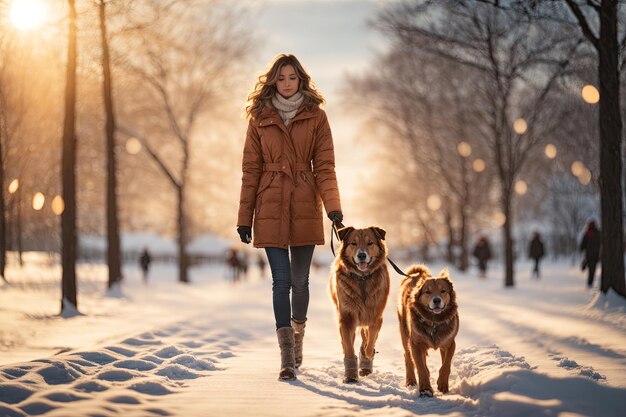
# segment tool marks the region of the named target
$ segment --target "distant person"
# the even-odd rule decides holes
[[[147,248],[144,248],[139,258],[139,262],[141,269],[143,273],[143,279],[144,283],[146,283],[148,279],[148,275],[150,266],[152,259],[150,254]]]
[[[475,258],[477,258],[479,271],[479,276],[484,278],[486,275],[488,261],[491,259],[492,255],[489,240],[484,236],[480,236],[474,248],[472,253]]]
[[[239,260],[239,267],[244,279],[246,279],[249,265],[248,254],[244,251],[240,251]]]
[[[259,269],[259,273],[262,278],[266,277],[265,276],[266,263],[265,258],[263,254],[259,254],[257,261],[257,265]]]
[[[540,278],[540,260],[544,257],[545,253],[544,249],[544,245],[541,239],[540,233],[535,231],[532,239],[529,245],[528,253],[530,259],[534,260],[534,265],[533,274],[536,278]]]
[[[581,267],[583,271],[586,269],[588,270],[588,277],[587,284],[590,289],[593,285],[596,268],[599,261],[601,248],[601,232],[598,228],[597,230],[595,221],[589,221],[586,232],[585,233],[580,244],[579,250],[584,252],[584,256]]]
[[[238,250],[235,248],[231,248],[228,253],[227,257],[226,262],[229,267],[230,272],[229,274],[232,280],[235,282],[239,281],[240,277],[241,269],[241,262],[239,256]]]

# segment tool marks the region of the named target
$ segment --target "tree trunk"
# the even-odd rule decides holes
[[[445,216],[445,221],[447,229],[448,237],[446,249],[447,262],[451,264],[455,264],[454,248],[455,242],[454,229],[452,223],[452,216],[449,210],[444,210]]]
[[[7,281],[5,275],[7,245],[7,227],[5,210],[6,212],[6,205],[4,187],[4,175],[5,169],[4,164],[2,138],[2,127],[0,124],[0,276],[6,283]]]
[[[116,174],[115,135],[115,123],[112,92],[112,83],[110,67],[109,48],[106,29],[106,19],[105,0],[100,0],[99,5],[100,25],[102,49],[103,89],[104,102],[106,114],[106,124],[105,128],[106,140],[107,164],[107,228],[108,250],[107,254],[108,264],[108,288],[110,288],[122,279],[121,268],[119,227],[118,219],[116,187],[117,187]]]
[[[470,188],[469,180],[468,179],[467,158],[463,158],[462,170],[463,186],[461,193],[462,198],[460,204],[460,230],[459,243],[461,251],[459,263],[459,271],[467,271],[469,264],[469,258],[467,238],[468,232],[468,216],[467,211],[469,206]]]
[[[16,239],[16,249],[18,254],[18,258],[20,267],[24,266],[23,258],[22,229],[22,212],[21,191],[21,187],[17,190],[15,199],[16,201],[16,231],[15,235]]]
[[[600,9],[600,42],[598,42],[600,95],[599,112],[600,138],[600,176],[602,227],[602,250],[601,261],[602,265],[601,290],[604,294],[611,288],[621,295],[626,297],[626,289],[624,271],[623,246],[622,189],[621,185],[622,171],[622,126],[620,104],[620,85],[618,59],[617,0],[603,0]]]
[[[511,187],[507,187],[506,189],[503,189],[502,210],[505,217],[505,221],[503,227],[503,235],[505,250],[505,287],[514,287],[514,256],[513,251],[512,228],[512,224],[511,219],[512,219],[511,196]]]
[[[179,281],[185,283],[189,283],[188,274],[188,265],[186,253],[186,229],[185,218],[184,189],[184,184],[178,187],[178,250],[179,272]]]
[[[75,0],[68,0],[69,11],[68,22],[68,56],[66,77],[65,108],[64,124],[62,144],[63,148],[62,155],[62,174],[63,196],[65,208],[62,214],[62,292],[61,313],[66,306],[68,302],[78,309],[75,266],[77,250],[76,233],[76,179],[75,175],[76,155],[75,115],[76,97],[76,71],[77,49],[76,40],[77,34]]]

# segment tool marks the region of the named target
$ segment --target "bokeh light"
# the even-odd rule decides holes
[[[479,173],[484,171],[486,167],[485,161],[481,159],[475,159],[472,164],[472,168],[475,172]]]
[[[19,180],[17,179],[13,179],[9,185],[8,190],[10,194],[12,194],[16,192],[19,188]]]
[[[594,104],[598,103],[600,99],[600,95],[599,92],[595,86],[591,85],[585,85],[582,90],[582,96],[584,101],[590,104]]]
[[[64,209],[64,202],[63,198],[59,195],[55,196],[51,203],[51,207],[54,214],[56,215],[60,215],[63,213]]]
[[[138,154],[141,150],[142,149],[142,145],[140,141],[136,138],[132,137],[126,141],[125,147],[127,152],[132,155]]]
[[[42,209],[45,203],[45,199],[44,195],[40,192],[37,192],[34,196],[32,201],[32,205],[33,209],[38,211]]]
[[[583,185],[587,185],[591,182],[592,176],[591,171],[585,167],[584,167],[582,172],[578,177],[579,182]]]
[[[519,118],[515,120],[513,124],[513,128],[516,133],[520,135],[525,133],[527,131],[528,127],[527,123],[523,118]]]
[[[441,200],[439,196],[434,194],[431,194],[427,199],[427,206],[430,210],[435,211],[437,211],[441,206]]]
[[[515,182],[515,186],[514,186],[516,194],[522,195],[526,194],[528,190],[528,186],[526,182],[522,180],[519,180]]]
[[[495,212],[493,219],[495,224],[499,227],[503,226],[504,225],[506,221],[506,215],[505,217],[504,213],[498,212],[496,214]]]
[[[584,164],[580,161],[574,161],[571,165],[571,173],[577,177],[581,176],[586,168],[585,168]]]
[[[457,146],[457,150],[459,154],[463,157],[468,157],[471,155],[472,151],[471,145],[470,145],[466,142],[460,142]]]
[[[551,144],[547,144],[545,148],[545,154],[549,159],[553,159],[556,158],[557,153],[557,149],[555,145]]]

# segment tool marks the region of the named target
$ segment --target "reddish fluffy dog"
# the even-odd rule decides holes
[[[406,386],[416,386],[415,368],[419,378],[419,390],[421,396],[433,396],[433,390],[430,383],[430,373],[427,366],[426,359],[428,349],[441,349],[442,364],[437,381],[438,390],[445,394],[449,389],[449,378],[452,359],[455,351],[455,337],[458,333],[459,325],[455,291],[446,268],[441,272],[439,277],[432,277],[428,269],[422,265],[413,265],[407,272],[408,277],[402,281],[398,302],[398,316],[402,341],[405,353]]]
[[[331,296],[337,309],[337,315],[344,356],[344,382],[353,383],[358,381],[357,368],[361,377],[372,373],[376,341],[382,324],[382,317],[389,293],[390,281],[388,271],[385,263],[387,250],[384,241],[385,231],[377,227],[371,227],[364,229],[356,229],[352,227],[346,227],[338,230],[341,246],[334,262],[330,285]],[[362,341],[358,365],[354,345],[357,327],[361,328]]]

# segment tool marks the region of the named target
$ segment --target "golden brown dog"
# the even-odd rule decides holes
[[[426,359],[428,349],[440,349],[442,360],[442,364],[437,381],[438,390],[445,394],[449,389],[449,378],[452,359],[455,351],[455,338],[459,329],[459,319],[457,310],[456,295],[452,282],[446,268],[441,272],[439,277],[432,277],[428,269],[422,265],[413,265],[407,270],[407,276],[401,284],[398,302],[398,314],[401,337],[405,353],[406,378],[405,382],[407,386],[416,386],[415,368],[419,378],[419,390],[421,396],[433,396],[433,390],[430,383],[430,373],[427,366]]]
[[[375,351],[375,345],[382,323],[384,309],[388,298],[390,285],[389,274],[385,263],[387,251],[384,240],[386,232],[382,229],[375,226],[363,229],[356,229],[348,226],[337,231],[342,244],[334,261],[330,283],[330,290],[336,309],[344,356],[344,383],[358,382],[357,367],[361,376],[369,375],[373,370],[373,362]],[[361,328],[361,344],[358,365],[354,348],[356,329]]]

